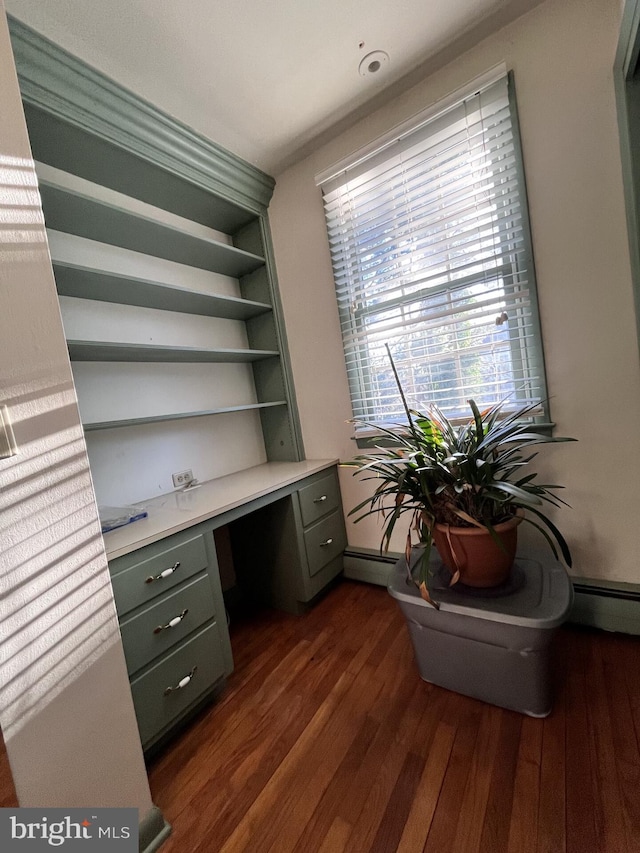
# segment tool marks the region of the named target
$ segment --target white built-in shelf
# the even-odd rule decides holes
[[[194,418],[268,408],[287,405],[285,400],[266,403],[257,403],[216,408],[202,411],[167,414],[162,415],[100,422],[83,423],[85,432],[155,423],[159,422]]]
[[[193,314],[245,321],[250,318],[271,311],[271,306],[265,303],[230,296],[210,294],[169,284],[105,270],[101,270],[54,259],[53,264],[57,288],[60,295]]]
[[[206,349],[190,347],[166,346],[151,344],[140,344],[74,340],[66,340],[71,361],[112,362],[160,362],[183,363],[248,363],[280,355],[277,351],[244,349]]]
[[[164,259],[212,271],[237,278],[252,272],[264,265],[264,258],[239,249],[227,242],[217,239],[217,232],[122,194],[53,168],[38,164],[39,185],[47,228],[53,229]]]

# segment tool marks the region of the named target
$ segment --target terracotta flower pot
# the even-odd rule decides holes
[[[459,582],[471,587],[484,588],[499,585],[508,579],[515,557],[517,545],[517,527],[522,520],[522,516],[515,516],[506,522],[496,525],[494,529],[500,538],[503,548],[499,546],[488,531],[477,528],[454,527],[442,524],[436,524],[432,531],[434,543],[444,564],[454,576],[459,572]]]

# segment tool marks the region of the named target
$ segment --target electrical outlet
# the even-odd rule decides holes
[[[194,480],[193,473],[191,469],[180,472],[172,474],[172,478],[174,487],[183,487],[189,484]]]

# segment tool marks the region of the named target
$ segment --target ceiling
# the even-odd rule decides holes
[[[7,11],[102,72],[228,149],[274,175],[338,127],[387,99],[402,85],[445,62],[506,23],[537,5],[542,0],[214,0],[6,0]],[[380,50],[389,55],[376,74],[360,75],[359,63],[371,52]]]

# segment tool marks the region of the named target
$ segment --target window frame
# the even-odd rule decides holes
[[[521,365],[524,359],[537,360],[540,372],[537,392],[540,396],[540,406],[531,418],[537,428],[550,429],[552,425],[549,409],[545,365],[531,233],[528,198],[513,72],[503,69],[487,82],[480,81],[467,87],[467,94],[449,97],[449,105],[441,113],[463,102],[470,97],[500,80],[505,78],[511,127],[516,181],[518,186],[518,195],[521,235],[518,239],[522,247],[516,250],[513,231],[499,218],[500,251],[495,253],[495,259],[503,261],[489,272],[485,269],[430,287],[424,286],[423,295],[430,298],[443,293],[452,294],[463,286],[502,280],[504,289],[513,293],[523,279],[522,266],[526,271],[524,276],[529,294],[529,325],[533,338],[524,346],[522,335],[515,326],[522,328],[522,314],[513,328],[509,317],[509,341],[512,363]],[[368,362],[369,347],[364,329],[364,320],[371,314],[380,313],[380,303],[364,307],[348,309],[338,298],[338,308],[344,345],[347,330],[361,338],[362,342],[350,348],[351,364],[359,362],[357,370],[348,369],[347,373],[354,420],[375,423],[388,428],[389,422],[376,415],[375,406],[380,398],[367,394],[367,380],[371,375],[371,368]],[[391,133],[352,158],[351,166],[360,166],[383,151],[394,138]],[[435,121],[438,117],[436,106],[425,112],[434,114],[413,122],[413,128],[404,123],[401,135],[396,134],[395,139],[400,139]],[[315,180],[322,189],[342,172],[348,173],[351,165],[343,162],[331,172],[327,171]],[[414,304],[420,300],[419,290],[390,299],[386,307]],[[370,444],[375,428],[359,426],[354,437],[363,446]],[[460,360],[460,350],[447,354]],[[514,407],[518,405],[518,395],[514,399]],[[389,161],[395,155],[390,152]],[[484,78],[491,77],[491,71]],[[459,418],[460,423],[467,418]]]

